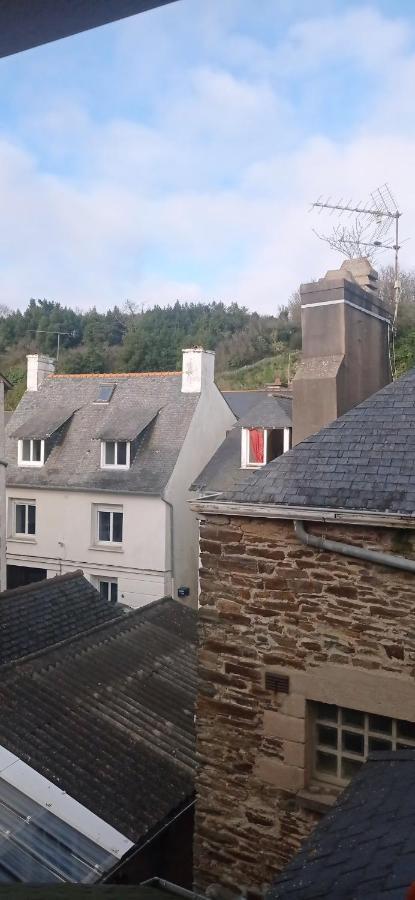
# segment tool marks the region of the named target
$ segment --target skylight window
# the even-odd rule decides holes
[[[116,386],[116,383],[102,383],[99,388],[99,392],[95,402],[100,403],[107,403],[110,401]]]

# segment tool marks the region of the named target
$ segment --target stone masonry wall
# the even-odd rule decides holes
[[[195,882],[198,890],[216,884],[249,894],[262,894],[274,876],[293,855],[317,821],[317,814],[299,803],[299,792],[308,787],[307,700],[320,700],[415,721],[415,575],[304,547],[295,537],[292,522],[211,516],[201,523],[200,623],[199,666],[201,680],[197,712],[197,734],[200,769],[198,777],[195,846]],[[371,548],[415,557],[415,533],[388,529],[316,524],[308,528],[317,534]],[[265,670],[289,674],[290,688],[288,695],[265,690]]]

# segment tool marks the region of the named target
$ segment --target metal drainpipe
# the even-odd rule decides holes
[[[327,539],[323,537],[309,534],[306,530],[303,522],[296,520],[294,523],[294,530],[297,538],[305,545],[359,559],[377,564],[415,573],[415,560],[409,560],[401,556],[365,549],[341,542]]]

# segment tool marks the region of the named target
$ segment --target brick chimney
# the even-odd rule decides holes
[[[391,381],[389,354],[389,331],[391,323],[390,315],[378,300],[377,275],[367,259],[345,260],[339,270],[330,271],[319,281],[301,286],[302,360],[293,381],[293,444],[297,443],[337,418]]]
[[[46,377],[54,372],[55,366],[55,361],[51,358],[47,356],[38,354],[27,355],[27,391],[37,391],[40,385]]]
[[[187,393],[200,393],[208,385],[214,383],[215,357],[214,351],[206,351],[200,348],[183,349],[182,380],[182,392]]]

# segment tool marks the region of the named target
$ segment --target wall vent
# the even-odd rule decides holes
[[[275,672],[266,672],[265,677],[265,689],[270,690],[276,692],[289,694],[289,677],[285,675]]]

